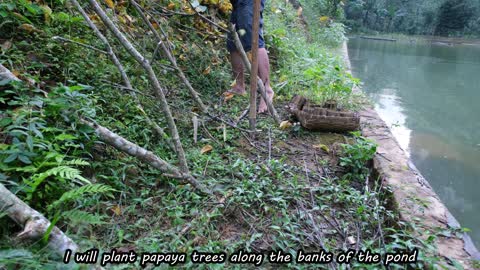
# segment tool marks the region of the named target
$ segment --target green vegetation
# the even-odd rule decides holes
[[[348,1],[345,7],[346,23],[354,32],[370,32],[374,31],[385,32],[393,32],[409,34],[433,35],[448,36],[459,36],[463,37],[470,36],[477,37],[480,33],[480,23],[478,19],[480,12],[480,2],[472,0],[446,0],[424,1],[399,1],[354,0]]]
[[[119,84],[121,79],[116,68],[102,51],[104,47],[70,5],[62,1],[32,2],[26,1],[5,1],[0,4],[0,16],[6,19],[2,22],[0,62],[25,82],[0,81],[1,130],[0,159],[0,182],[20,198],[39,211],[70,236],[84,249],[95,247],[103,251],[118,248],[140,252],[190,252],[196,249],[205,252],[233,252],[239,249],[260,252],[281,249],[294,255],[299,248],[311,251],[353,248],[382,252],[418,248],[424,250],[412,268],[431,267],[439,260],[434,256],[434,233],[424,241],[415,236],[415,224],[400,223],[390,200],[390,191],[377,181],[367,165],[376,150],[376,145],[355,133],[353,138],[340,135],[310,133],[298,128],[287,131],[278,130],[270,118],[259,117],[258,128],[262,130],[253,143],[244,132],[248,121],[241,121],[235,129],[200,113],[164,55],[156,50],[158,44],[142,24],[137,13],[125,2],[106,1],[122,30],[152,62],[170,104],[192,174],[218,196],[203,195],[181,180],[172,178],[126,154],[100,142],[92,129],[80,122],[80,118],[93,120],[154,153],[172,164],[179,162],[166,142],[170,137],[160,137],[151,130],[145,114],[164,127],[166,120],[153,96],[150,83],[138,64],[108,35],[131,80],[143,109]],[[336,56],[332,47],[344,41],[343,25],[333,22],[320,20],[320,15],[306,14],[307,30],[289,3],[268,0],[265,13],[266,36],[273,67],[272,85],[277,94],[276,103],[279,109],[294,93],[304,93],[320,103],[334,98],[345,108],[359,108],[356,96],[350,89],[359,82],[345,71],[341,58]],[[141,1],[142,5],[156,21],[168,37],[173,54],[192,85],[218,114],[231,119],[237,118],[247,106],[247,98],[235,97],[227,103],[221,95],[232,82],[221,30],[198,18],[185,1],[159,2]],[[47,256],[42,241],[17,243],[14,233],[20,228],[0,213],[0,268],[45,269],[66,267]],[[199,11],[224,25],[227,21],[228,3],[221,1],[202,1]],[[197,143],[193,137],[192,122],[194,116],[199,118]],[[56,35],[88,46],[59,41]],[[93,21],[100,26],[102,22],[87,8]],[[327,144],[323,152],[312,147],[320,143]],[[317,268],[291,264],[292,268]],[[337,149],[338,155],[327,153],[329,149]],[[184,267],[195,266],[189,260]],[[354,142],[343,145],[345,138]],[[339,12],[337,8],[329,10],[333,14]],[[330,267],[343,268],[333,262]],[[366,269],[378,266],[361,265]],[[351,236],[355,242],[347,244]],[[119,265],[119,269],[131,267]]]

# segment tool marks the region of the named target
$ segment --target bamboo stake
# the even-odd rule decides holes
[[[257,81],[258,90],[266,102],[268,109],[269,112],[274,119],[277,124],[281,124],[281,120],[272,103],[268,98],[266,94],[265,87],[262,80],[257,76],[258,80]],[[247,55],[244,50],[238,35],[233,24],[230,24],[230,32],[231,32],[234,39],[234,42],[238,51],[240,52],[245,67],[246,67],[249,72],[251,71],[251,65],[249,60],[248,59]]]
[[[254,0],[253,13],[252,39],[251,49],[252,55],[251,75],[250,80],[250,102],[249,121],[251,134],[253,137],[256,127],[256,118],[257,108],[256,104],[257,98],[257,80],[256,80],[258,72],[258,50],[259,34],[260,6],[260,0]]]
[[[129,78],[128,77],[122,64],[116,55],[114,51],[107,38],[102,34],[83,9],[77,0],[71,0],[71,1],[77,9],[84,19],[89,27],[93,30],[94,34],[102,41],[107,51],[102,51],[92,47],[93,48],[108,55],[114,64],[117,68],[122,78],[125,87],[129,92],[129,93],[134,99],[140,111],[145,112],[143,107],[135,92],[131,90],[133,87]],[[147,122],[153,129],[162,139],[166,140],[169,145],[172,149],[176,149],[175,148],[171,141],[167,139],[168,137],[165,133],[163,129],[156,123],[145,113],[144,114],[145,118]],[[62,40],[70,41],[70,40],[59,37],[55,38]],[[72,41],[73,42],[80,45],[85,45],[85,44]]]
[[[140,53],[125,36],[115,25],[100,6],[96,0],[88,0],[93,8],[102,21],[127,51],[145,70],[150,81],[160,102],[161,107],[167,120],[168,125],[172,139],[174,143],[176,151],[179,161],[181,170],[185,173],[189,173],[189,171],[183,147],[181,143],[177,128],[164,93],[164,91],[148,59],[141,55]]]

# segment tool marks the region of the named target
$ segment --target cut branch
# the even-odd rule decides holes
[[[254,0],[253,13],[252,38],[251,50],[252,60],[251,66],[250,91],[250,101],[249,122],[251,134],[253,137],[256,129],[256,119],[257,109],[256,105],[257,97],[257,83],[256,79],[258,74],[258,45],[259,39],[258,37],[260,13],[260,0]]]
[[[24,228],[22,232],[17,235],[20,239],[37,240],[41,239],[47,232],[51,225],[51,222],[45,218],[42,214],[30,207],[12,193],[2,184],[0,184],[0,213],[5,212],[11,219]],[[48,248],[54,252],[59,258],[63,257],[66,250],[70,249],[73,253],[77,251],[78,247],[76,243],[62,232],[60,229],[55,226],[51,231],[48,238]]]
[[[143,107],[134,90],[130,90],[133,89],[130,79],[128,77],[122,64],[118,58],[108,40],[99,30],[95,24],[94,24],[78,2],[77,0],[70,0],[74,5],[82,16],[88,25],[93,31],[98,38],[102,41],[106,49],[106,52],[98,49],[94,47],[73,41],[76,44],[87,46],[99,51],[107,54],[117,68],[122,78],[125,87],[129,92],[134,99],[137,105],[142,112],[146,112]],[[158,136],[167,141],[167,143],[172,149],[176,149],[162,128],[156,123],[145,113],[144,115],[147,122],[153,129],[157,134]],[[55,38],[62,40],[69,41],[71,40],[58,37]]]
[[[118,28],[114,24],[97,2],[96,0],[89,0],[89,1],[96,13],[107,27],[126,50],[143,68],[146,71],[147,75],[160,102],[161,107],[167,120],[167,122],[179,161],[182,172],[189,174],[189,171],[183,147],[181,143],[177,128],[164,93],[164,91],[149,61],[143,56],[139,52]]]
[[[117,134],[111,131],[107,128],[100,125],[84,119],[80,119],[80,122],[93,128],[101,140],[119,150],[139,159],[141,161],[163,172],[167,176],[172,178],[183,179],[202,192],[208,194],[212,194],[207,189],[192,176],[189,174],[181,171],[176,167],[163,160],[152,152],[131,142]]]
[[[281,120],[270,99],[266,96],[265,86],[262,80],[258,77],[257,78],[257,87],[262,97],[265,101],[267,105],[268,109],[269,112],[274,119],[277,124],[281,124]],[[245,52],[245,51],[238,35],[235,29],[235,25],[231,24],[230,25],[230,30],[234,39],[234,41],[236,48],[239,52],[243,61],[244,65],[251,74],[252,68],[251,64]]]
[[[130,1],[142,19],[145,24],[149,27],[150,31],[154,34],[157,41],[158,46],[160,46],[167,57],[177,72],[180,78],[187,87],[190,93],[194,100],[204,113],[208,113],[208,108],[204,104],[199,96],[198,92],[194,90],[194,89],[187,78],[183,72],[177,64],[176,60],[172,53],[169,49],[166,44],[169,42],[167,36],[163,33],[163,39],[148,19],[143,11],[136,1],[130,0]],[[161,26],[157,21],[157,25]]]

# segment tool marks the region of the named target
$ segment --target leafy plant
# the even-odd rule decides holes
[[[346,167],[350,172],[345,176],[350,179],[352,178],[363,179],[369,174],[369,170],[367,164],[368,161],[372,160],[376,152],[377,144],[370,139],[361,136],[359,132],[352,132],[355,140],[355,144],[342,144],[343,150],[343,157],[340,157],[340,165]]]

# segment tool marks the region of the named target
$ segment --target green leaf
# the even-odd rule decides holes
[[[18,157],[20,161],[21,161],[26,164],[30,164],[32,163],[28,157],[24,155],[19,155]]]
[[[4,163],[9,163],[17,159],[18,155],[18,153],[13,153],[7,157],[4,161]]]

